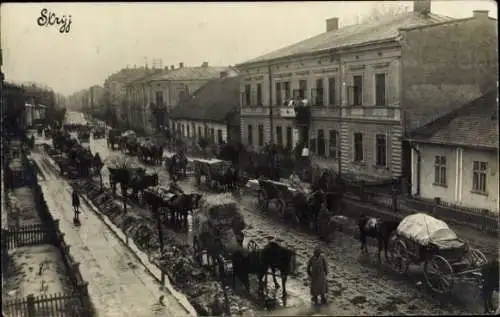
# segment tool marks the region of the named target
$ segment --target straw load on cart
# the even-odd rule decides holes
[[[200,202],[200,206],[199,211],[193,216],[193,245],[196,252],[201,252],[205,250],[213,257],[217,257],[222,256],[226,258],[233,252],[241,248],[238,238],[245,226],[244,217],[239,213],[237,203],[230,193],[203,197]]]

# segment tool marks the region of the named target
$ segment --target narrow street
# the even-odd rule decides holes
[[[84,280],[89,281],[89,293],[98,316],[105,317],[115,317],[184,316],[192,315],[186,309],[177,302],[175,298],[165,291],[147,272],[131,252],[97,216],[82,199],[81,227],[75,227],[73,223],[73,211],[71,201],[71,188],[67,182],[63,180],[51,170],[43,167],[42,155],[33,152],[32,157],[41,168],[45,180],[40,182],[48,207],[54,218],[60,220],[60,229],[65,235],[65,239],[71,247],[70,251],[75,260],[80,263],[80,268]],[[159,301],[161,295],[165,295],[162,306]]]

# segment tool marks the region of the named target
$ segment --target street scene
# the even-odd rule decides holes
[[[47,66],[80,74],[62,81],[43,65],[25,71],[13,45],[17,30],[2,36],[2,114],[2,316],[243,316],[446,315],[499,314],[498,182],[498,54],[496,3],[418,0],[396,2],[253,3],[133,4],[117,18],[116,5],[66,4],[30,9],[34,18],[47,16],[46,33],[33,39],[49,38],[51,16],[66,13],[52,36],[70,36],[73,53],[81,57],[82,65],[47,58]],[[280,21],[271,22],[262,32],[243,27],[242,16],[262,21],[289,11],[292,20],[305,10],[315,13],[322,25],[269,43]],[[130,23],[155,21],[162,9],[180,21],[162,28],[184,29],[184,40],[167,30],[169,46],[162,45],[154,32],[128,29]],[[85,37],[78,26],[84,15],[119,21],[87,44],[99,46],[94,55],[74,41]],[[3,12],[8,26],[29,7],[10,3]],[[189,50],[200,37],[194,33],[206,32],[200,45],[213,35],[205,50]],[[129,46],[119,55],[109,53],[124,38]],[[220,35],[232,22],[235,40]],[[185,60],[177,65],[162,65],[165,58]],[[302,27],[296,26],[288,24],[286,34]],[[38,41],[23,46],[40,49]],[[226,44],[240,47],[229,53]],[[114,36],[114,44],[103,39]]]

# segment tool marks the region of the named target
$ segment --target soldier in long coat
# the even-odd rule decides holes
[[[308,275],[311,280],[310,290],[311,294],[311,300],[315,303],[317,303],[317,297],[320,296],[322,303],[326,303],[327,283],[326,277],[328,273],[328,269],[326,260],[322,254],[321,250],[319,247],[315,249],[314,254],[309,260],[307,267],[307,271]]]

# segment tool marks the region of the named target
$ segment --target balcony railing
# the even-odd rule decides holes
[[[257,93],[256,92],[252,92],[249,96],[247,93],[243,92],[242,94],[241,92],[241,101],[242,107],[250,107],[261,106],[262,104],[262,100],[259,101],[257,97]]]

